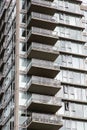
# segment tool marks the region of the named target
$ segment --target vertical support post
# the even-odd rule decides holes
[[[19,49],[20,37],[20,33],[19,35],[20,31],[20,0],[16,0],[16,41],[15,45],[16,43],[15,50],[15,102],[14,117],[14,130],[19,130]]]

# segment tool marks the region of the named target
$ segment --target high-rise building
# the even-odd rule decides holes
[[[87,55],[87,5],[84,5],[81,0],[1,0],[0,3],[0,130],[87,130],[87,59],[86,61]]]

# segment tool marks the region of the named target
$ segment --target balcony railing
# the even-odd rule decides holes
[[[38,13],[32,12],[31,15],[28,19],[28,24],[30,20],[30,17],[41,19],[43,20],[47,20],[49,22],[53,22],[57,23],[57,19],[55,17],[48,15]]]
[[[78,10],[71,10],[69,7],[68,9],[63,7],[63,6],[58,5],[58,3],[56,2],[47,1],[41,0],[31,0],[32,5],[33,4],[42,6],[54,9],[54,10],[58,10],[67,11],[73,13],[79,14],[82,15],[82,12],[79,8],[79,12]],[[29,2],[28,9],[29,11],[30,5],[30,4]]]
[[[39,43],[32,42],[32,46],[31,44],[32,48],[33,48],[33,47],[40,50],[44,50],[49,52],[49,53],[53,51],[54,52],[58,52],[58,51],[57,47],[53,47],[49,45],[46,45]],[[28,51],[29,51],[29,50],[28,49]]]
[[[21,83],[21,88],[23,85],[23,88],[27,89],[27,88],[31,82],[35,84],[39,84],[37,83],[42,84],[48,86],[51,84],[51,86],[56,87],[60,88],[58,87],[61,85],[59,80],[47,78],[40,77],[36,76],[33,76],[29,79],[30,80],[22,85]]]
[[[53,115],[42,114],[36,113],[32,113],[31,112],[30,117],[29,116],[23,124],[19,124],[20,127],[27,128],[28,126],[32,121],[35,122],[46,124],[50,124],[49,126],[49,128],[51,124],[52,126],[52,124],[55,125],[62,125],[62,117],[61,116]]]
[[[28,90],[35,93],[45,94],[52,95],[52,96],[56,94],[59,90],[61,87],[60,81],[55,79],[45,78],[44,77],[32,76],[29,80],[29,81],[24,82],[20,83],[20,90],[24,91],[28,91]],[[37,86],[38,89],[36,89]],[[43,90],[44,88],[44,92]]]
[[[27,23],[29,24],[29,23],[32,18],[36,19],[35,18],[40,20],[40,19],[49,23],[50,22],[55,23],[55,26],[54,25],[53,23],[54,28],[58,23],[59,24],[64,24],[65,26],[65,24],[68,25],[69,25],[73,27],[84,28],[84,27],[81,20],[79,21],[78,25],[72,25],[71,23],[67,23],[64,19],[64,21],[59,19],[55,16],[48,15],[34,12],[33,11],[28,19]],[[31,23],[32,23],[32,22],[31,21]],[[52,25],[51,24],[51,26],[52,26]]]
[[[49,46],[51,45],[46,45],[39,43],[32,42],[28,49],[26,53],[25,54],[22,50],[21,55],[22,55],[26,57],[30,57],[38,59],[38,58],[41,59],[46,60],[53,61],[58,57],[59,53],[58,49],[56,48],[58,47]],[[44,52],[44,56],[43,54]]]
[[[32,66],[32,65],[35,66],[42,68],[45,68],[48,69],[46,68],[51,69],[55,69],[59,70],[60,69],[58,65],[55,63],[48,61],[40,60],[36,59],[32,59],[29,64],[24,71],[27,73]],[[26,64],[25,65],[26,67]]]
[[[31,96],[32,97],[28,99],[24,105],[25,108],[27,108],[31,102],[39,103],[43,104],[54,105],[61,105],[59,106],[63,105],[61,103],[61,98],[49,96],[40,95],[36,94],[32,94]]]
[[[32,33],[37,34],[44,36],[46,36],[56,38],[58,39],[58,32],[57,31],[53,31],[45,29],[34,27],[33,26],[29,32],[28,30],[28,34],[27,39],[29,39],[29,38]]]

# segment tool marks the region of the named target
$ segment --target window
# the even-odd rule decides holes
[[[74,91],[74,87],[71,87],[70,85],[69,90],[69,95],[70,99],[74,99],[75,98]]]
[[[69,102],[65,102],[65,110],[68,111],[69,111]]]
[[[62,55],[62,65],[65,66],[66,66],[66,60],[67,62],[66,55]]]
[[[68,9],[69,7],[69,2],[67,1],[65,1],[65,8]]]
[[[79,84],[81,83],[81,77],[80,73],[73,72],[73,75],[74,83]]]
[[[63,81],[67,82],[67,71],[64,70],[63,73]]]
[[[71,126],[72,130],[77,130],[77,129],[76,126],[77,128],[76,124],[77,122],[76,121],[72,121],[71,124]]]
[[[64,14],[60,13],[62,14],[59,14],[59,18],[60,20],[64,20]]]
[[[67,66],[72,67],[72,55],[68,55],[67,58]]]
[[[66,49],[68,52],[72,52],[71,43],[72,42],[66,42]]]
[[[70,71],[68,73],[68,82],[72,83],[73,81],[73,73],[74,72]]]
[[[70,38],[68,37],[70,37],[70,30],[71,29],[67,28],[65,30],[66,37]]]
[[[75,68],[79,68],[80,64],[79,66],[80,63],[78,62],[80,62],[79,59],[80,58],[74,57],[73,58],[73,67]]]
[[[75,111],[76,113],[75,106],[77,104],[73,103],[72,103],[70,104],[71,108],[71,116],[75,116]]]
[[[65,45],[66,42],[65,41],[61,41],[61,49],[65,51],[66,49],[66,43]]]
[[[66,95],[68,92],[68,86],[63,86],[64,92]]]
[[[71,130],[71,121],[70,120],[66,120],[65,123],[65,130]]]
[[[70,16],[70,24],[72,25],[76,25],[75,21],[75,17]]]

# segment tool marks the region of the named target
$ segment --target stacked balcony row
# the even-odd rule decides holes
[[[40,15],[41,17],[40,21],[36,16],[36,20],[35,17],[31,17],[31,13],[29,13],[33,7],[30,7],[26,12],[27,13],[23,14],[25,11],[23,10],[19,11],[24,15],[24,16],[20,25],[20,42],[23,42],[22,54],[21,52],[20,56],[20,66],[19,71],[20,69],[20,74],[25,80],[19,83],[19,89],[22,94],[25,95],[24,97],[26,97],[25,93],[27,94],[27,97],[26,102],[22,102],[24,104],[19,104],[19,106],[21,113],[19,119],[19,125],[20,129],[22,128],[33,129],[37,130],[38,129],[50,129],[52,130],[61,128],[62,124],[62,120],[61,116],[57,116],[55,113],[61,108],[61,99],[56,97],[56,93],[61,89],[59,80],[55,80],[56,75],[58,74],[60,70],[59,66],[55,64],[55,61],[59,54],[58,50],[54,47],[55,44],[58,39],[58,35],[54,32],[53,34],[53,30],[56,25],[56,24],[55,20],[53,25],[52,23],[52,29],[51,26],[51,21],[49,24],[50,18],[46,19],[44,17],[47,12],[42,8],[43,12],[43,15]],[[27,14],[28,19],[28,23],[24,24],[25,18]],[[36,9],[34,15],[38,14],[38,5],[36,5]],[[34,6],[32,4],[30,5],[31,1],[29,1],[29,6]],[[20,100],[25,101],[25,98],[24,99],[20,99]],[[49,29],[51,30],[46,30]],[[25,79],[30,79],[28,80]]]

